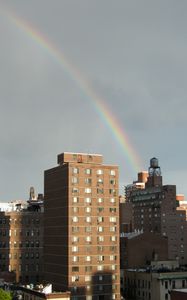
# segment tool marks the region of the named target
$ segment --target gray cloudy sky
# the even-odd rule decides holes
[[[88,99],[65,69],[42,47],[12,21],[11,13],[22,21],[26,21],[46,38],[67,57],[70,63],[79,70],[82,75],[112,110],[113,115],[118,119],[142,161],[142,168],[147,170],[150,157],[159,157],[165,184],[177,184],[177,192],[187,194],[187,162],[186,158],[187,148],[186,132],[187,128],[187,86],[186,82],[187,74],[187,1],[159,0],[155,1],[149,0],[115,0],[34,0],[30,1],[20,0],[0,0],[0,35],[1,39],[0,58],[0,99],[1,103],[0,116],[0,164],[0,201],[27,198],[30,186],[35,185],[37,192],[43,192],[43,171],[56,165],[56,155],[65,151],[99,153],[103,154],[105,163],[119,164],[120,168],[120,187],[136,178],[136,174],[121,147],[116,141],[112,133],[94,108],[92,102]]]

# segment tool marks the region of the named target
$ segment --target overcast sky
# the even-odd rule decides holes
[[[77,83],[67,71],[51,54],[26,32],[14,23],[11,17],[12,13],[22,23],[26,22],[55,46],[81,74],[93,88],[95,93],[109,106],[114,116],[118,120],[142,163],[141,169],[147,170],[150,158],[154,156],[158,157],[162,172],[164,184],[177,184],[177,192],[187,194],[187,142],[186,138],[187,124],[187,86],[186,82],[187,74],[187,1],[159,0],[155,1],[149,0],[121,0],[34,0],[30,1],[20,0],[0,0],[0,36],[1,40],[0,57],[0,99],[1,103],[0,116],[0,201],[10,201],[16,199],[27,199],[30,186],[34,186],[37,192],[43,192],[43,171],[56,165],[56,155],[64,151],[98,153],[103,154],[105,163],[120,165],[120,188],[136,178],[136,173],[129,162],[125,152],[115,138],[112,132],[94,108],[93,103],[82,91]]]

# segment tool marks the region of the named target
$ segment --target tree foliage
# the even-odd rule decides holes
[[[2,289],[0,289],[0,300],[12,300],[12,297],[10,293],[5,291]]]

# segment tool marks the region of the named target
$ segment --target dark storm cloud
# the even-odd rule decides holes
[[[24,197],[28,186],[35,185],[40,192],[43,188],[43,170],[56,164],[56,155],[63,151],[86,151],[103,153],[107,162],[121,165],[121,182],[129,182],[137,176],[129,168],[123,151],[94,107],[93,102],[81,89],[76,79],[63,68],[62,64],[43,48],[23,30],[15,26],[10,17],[10,10],[22,20],[28,21],[35,30],[45,35],[49,41],[59,49],[73,66],[79,70],[84,78],[93,86],[96,93],[102,97],[121,124],[137,152],[141,156],[146,169],[151,156],[158,155],[164,170],[168,170],[167,176],[172,172],[171,180],[178,184],[187,174],[187,164],[185,160],[187,144],[185,139],[187,103],[186,99],[187,91],[186,83],[187,71],[187,35],[186,31],[187,23],[186,15],[187,1],[127,1],[97,0],[93,1],[81,0],[77,1],[67,0],[41,1],[8,0],[0,2],[2,9],[0,23],[1,49],[0,56],[0,89],[1,109],[0,113],[1,167],[1,196],[2,200]],[[11,180],[11,191],[8,187]],[[186,187],[181,190],[187,191]]]

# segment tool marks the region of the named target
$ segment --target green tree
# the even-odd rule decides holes
[[[0,300],[12,300],[12,297],[10,293],[5,291],[2,289],[0,289]]]

